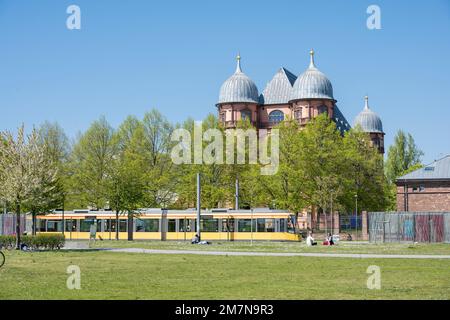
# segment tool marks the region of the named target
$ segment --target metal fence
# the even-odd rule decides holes
[[[15,235],[16,233],[16,214],[0,214],[0,235]],[[26,214],[21,214],[21,224],[20,222],[21,230],[22,235],[25,231],[30,232],[31,230],[31,219],[29,216],[28,218]]]
[[[370,212],[368,216],[369,242],[445,242],[450,243],[450,213],[418,212],[400,212],[396,213],[382,212]]]

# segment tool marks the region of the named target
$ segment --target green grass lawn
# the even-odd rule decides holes
[[[441,243],[427,244],[397,243],[375,244],[370,243],[348,242],[343,241],[338,245],[329,247],[320,245],[312,247],[307,247],[305,242],[278,242],[260,241],[251,243],[247,241],[243,242],[238,241],[234,242],[214,242],[210,245],[193,245],[189,242],[181,241],[167,241],[163,242],[159,241],[122,241],[106,240],[104,241],[98,241],[90,243],[92,248],[134,248],[157,249],[190,250],[236,251],[275,252],[315,252],[338,253],[364,253],[387,254],[435,254],[450,255],[450,244]]]
[[[6,265],[0,269],[0,299],[187,299],[450,299],[450,260],[362,259],[292,257],[195,256],[189,255],[162,255],[119,253],[99,251],[73,252],[12,252],[6,252],[7,260]],[[368,275],[366,271],[369,265],[376,265],[381,268],[382,290],[369,290],[366,286]],[[67,277],[66,270],[69,265],[78,265],[81,269],[81,290],[69,290],[66,286]]]

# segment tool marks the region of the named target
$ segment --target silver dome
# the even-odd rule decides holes
[[[229,78],[225,81],[221,87],[220,92],[218,104],[231,103],[258,103],[259,97],[258,90],[254,82],[246,75],[242,71],[240,65],[240,55],[237,58],[237,67],[235,73]]]
[[[366,95],[365,100],[365,106],[363,111],[357,115],[354,122],[354,126],[360,126],[364,132],[375,133],[383,133],[382,121],[381,120],[379,116],[369,108],[368,102],[368,98]]]
[[[317,69],[314,63],[314,52],[312,49],[310,53],[311,58],[310,65],[308,69],[304,73],[299,76],[294,85],[291,97],[291,100],[308,99],[327,99],[334,100],[333,94],[333,90],[332,85],[329,79],[321,72]]]

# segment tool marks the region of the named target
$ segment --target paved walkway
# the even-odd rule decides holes
[[[217,251],[195,250],[165,250],[149,249],[127,248],[116,248],[114,249],[100,249],[105,251],[131,253],[158,254],[171,254],[182,255],[182,254],[197,255],[232,256],[267,256],[290,257],[298,256],[301,257],[316,257],[339,258],[355,258],[364,259],[368,258],[373,259],[415,259],[450,259],[450,255],[415,255],[383,254],[364,254],[330,253],[281,253],[259,252],[249,252]]]

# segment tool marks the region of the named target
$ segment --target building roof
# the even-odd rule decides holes
[[[314,61],[314,52],[315,51],[311,50],[310,55],[310,64],[308,69],[298,77],[293,87],[291,98],[290,100],[313,99],[327,99],[334,100],[333,94],[333,90],[331,82],[323,73],[316,68]]]
[[[231,103],[259,103],[259,97],[258,90],[254,82],[246,75],[242,72],[240,62],[240,55],[237,58],[237,65],[235,73],[229,78],[224,82],[220,90],[219,99],[218,104]]]
[[[292,88],[295,81],[297,77],[285,68],[280,68],[269,83],[266,86],[266,87],[260,96],[260,104],[286,104],[289,102],[292,92]]]
[[[343,134],[345,132],[349,130],[350,130],[351,127],[349,123],[346,119],[342,112],[340,110],[336,104],[334,107],[334,115],[333,119],[336,124],[337,129]]]
[[[409,180],[450,180],[450,154],[438,160],[436,160],[432,163],[398,178],[397,182]]]
[[[361,126],[361,127],[364,132],[377,133],[383,133],[383,129],[382,122],[379,116],[374,112],[370,109],[368,102],[368,96],[366,96],[365,99],[365,106],[362,112],[358,114],[356,118],[355,117],[354,125],[357,126],[357,125]]]

